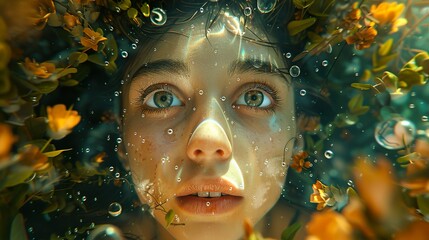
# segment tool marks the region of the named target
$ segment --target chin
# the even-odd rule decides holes
[[[171,226],[166,229],[172,235],[174,239],[181,240],[192,240],[196,239],[203,240],[235,240],[239,239],[243,236],[244,232],[244,227],[243,222],[217,222],[213,223],[205,222],[194,222],[186,224],[185,226]]]

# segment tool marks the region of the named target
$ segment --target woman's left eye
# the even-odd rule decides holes
[[[272,105],[272,101],[271,99],[266,92],[256,89],[252,89],[247,91],[240,95],[236,103],[237,105],[241,105],[258,108],[264,108],[268,107]]]
[[[145,105],[152,108],[168,108],[174,106],[178,106],[182,105],[181,101],[172,93],[168,91],[164,90],[159,90],[150,94],[146,97],[147,101],[146,99]]]

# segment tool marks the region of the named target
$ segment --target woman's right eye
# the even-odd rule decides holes
[[[181,101],[172,92],[164,90],[158,90],[153,92],[146,96],[144,101],[144,105],[149,107],[152,108],[159,108],[157,109],[167,108],[175,106],[179,106],[183,105]]]

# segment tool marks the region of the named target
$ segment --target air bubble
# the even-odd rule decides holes
[[[298,66],[294,65],[290,68],[289,72],[292,77],[298,77],[300,74],[300,68]]]
[[[204,91],[203,90],[199,90],[199,95],[203,95],[204,93]]]
[[[138,48],[137,47],[137,44],[133,43],[132,45],[131,43],[131,48],[134,49]]]
[[[116,141],[118,144],[122,143],[122,138],[117,138]]]
[[[203,13],[204,12],[204,8],[202,6],[200,9],[200,13]]]
[[[122,207],[119,203],[115,202],[114,202],[110,204],[108,208],[108,212],[111,216],[115,217],[119,216],[122,212]]]
[[[267,13],[271,12],[274,8],[276,4],[276,0],[257,0],[257,6],[258,10],[262,13]]]
[[[220,101],[225,101],[226,99],[225,95],[224,97],[223,95],[220,99],[222,100]]]
[[[119,178],[120,177],[120,173],[118,172],[116,173],[115,174],[115,178]]]
[[[307,95],[306,94],[306,90],[305,89],[301,89],[300,91],[300,95],[303,96]]]
[[[174,169],[177,171],[179,167],[177,166],[179,165],[175,165]]]
[[[245,7],[244,11],[244,15],[246,16],[250,16],[252,13],[252,8],[248,6],[249,7]]]
[[[206,202],[206,206],[209,207],[210,206],[210,202]]]
[[[150,15],[150,19],[153,24],[157,26],[161,26],[165,24],[167,20],[167,16],[164,10],[160,8],[154,8],[151,13]]]
[[[326,67],[328,65],[328,61],[327,60],[323,60],[325,61],[322,61],[322,66]]]
[[[84,202],[87,200],[86,196],[82,196],[81,201]]]
[[[90,148],[86,148],[85,151],[87,153],[91,152],[90,151]]]
[[[121,54],[122,58],[127,58],[128,56],[128,52],[126,51],[122,51]]]
[[[110,172],[113,172],[114,171],[114,167],[112,166],[110,166],[109,169]]]
[[[181,182],[181,178],[177,178],[177,182]]]
[[[173,132],[173,129],[168,129],[167,132],[169,135],[173,134],[174,130]]]
[[[333,152],[330,150],[326,150],[324,154],[325,158],[330,159],[333,157]]]
[[[428,116],[422,116],[421,119],[423,122],[427,122],[428,120]]]
[[[387,149],[393,150],[400,149],[411,143],[415,139],[416,130],[415,125],[411,122],[402,118],[393,118],[388,120],[378,123],[375,129],[374,135],[377,142],[383,147]]]
[[[292,54],[289,52],[288,53],[287,52],[285,56],[287,57],[285,58],[291,58]]]
[[[119,92],[117,91],[115,91],[114,94],[116,97],[119,96]]]

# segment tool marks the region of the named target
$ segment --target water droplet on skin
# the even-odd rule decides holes
[[[300,68],[298,66],[294,65],[290,68],[289,72],[292,77],[298,77],[300,74]]]
[[[173,129],[168,129],[167,132],[169,135],[173,134],[174,130],[173,132]]]
[[[286,162],[282,162],[282,167],[285,167],[286,166]]]
[[[181,178],[177,178],[177,182],[181,182]]]
[[[286,58],[291,58],[292,54],[291,56],[291,53],[287,52],[289,53],[286,53]]]
[[[411,122],[405,119],[401,118],[393,118],[382,122],[378,123],[374,131],[374,136],[378,144],[383,147],[390,150],[396,150],[405,147],[404,144],[407,145],[411,143],[414,139],[416,134],[416,129],[415,125]]]
[[[325,158],[330,159],[333,157],[333,152],[331,150],[327,150],[327,152],[326,150],[324,154]]]
[[[204,93],[204,91],[203,90],[199,90],[199,95],[203,95]]]
[[[245,7],[244,11],[243,11],[245,16],[250,16],[252,13],[252,8],[248,6],[249,7]]]
[[[132,49],[136,49],[137,48],[137,44],[133,43],[134,44],[131,44]]]
[[[179,167],[176,165],[175,165],[174,169],[177,171]]]
[[[325,61],[322,61],[322,66],[326,67],[328,65],[328,61],[327,60],[323,60]]]
[[[303,96],[307,95],[306,94],[306,90],[305,89],[301,89],[300,91],[300,95]]]
[[[114,202],[110,204],[108,208],[108,212],[111,216],[115,217],[119,216],[122,212],[122,207],[119,203],[115,202]]]
[[[257,0],[257,6],[258,10],[262,13],[267,13],[271,12],[274,8],[277,0]]]
[[[220,101],[225,101],[226,99],[225,95],[224,97],[223,95],[220,99],[222,100]]]
[[[209,207],[210,206],[210,202],[206,202],[206,206]]]
[[[163,9],[159,8],[155,8],[151,11],[150,18],[151,22],[155,25],[157,26],[161,26],[165,24],[167,20],[167,15]]]
[[[122,139],[121,138],[117,138],[116,141],[119,145],[122,141]]]

